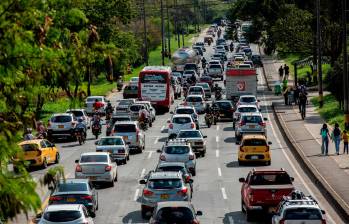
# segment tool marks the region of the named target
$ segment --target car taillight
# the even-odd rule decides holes
[[[240,146],[239,150],[241,151],[239,152],[244,152],[244,150],[242,146]]]
[[[171,129],[173,129],[173,124],[171,122],[169,125],[170,130]]]
[[[195,156],[194,158],[194,155],[189,155],[189,160],[194,160]]]
[[[80,165],[77,165],[75,171],[76,172],[82,172],[82,169]]]
[[[195,123],[191,123],[191,128],[194,129],[195,127]]]
[[[87,195],[79,197],[83,200],[87,200],[92,201],[93,198],[91,197],[93,196]]]
[[[185,196],[187,194],[188,190],[189,189],[185,187],[183,188],[179,191],[177,193],[182,195]]]
[[[143,194],[144,196],[148,196],[148,197],[153,195],[154,193],[152,191],[145,189],[143,190]]]
[[[165,161],[166,161],[166,157],[163,155],[161,155],[160,158],[160,160]]]
[[[111,171],[112,167],[109,165],[107,166],[105,166],[105,171]]]
[[[259,122],[258,124],[261,126],[265,127],[266,125],[266,123],[264,122]]]
[[[63,198],[58,196],[51,196],[49,199],[49,201],[58,201],[63,200]]]

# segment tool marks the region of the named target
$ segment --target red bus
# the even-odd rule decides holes
[[[168,66],[145,66],[139,75],[138,92],[138,96],[139,100],[150,101],[156,109],[164,109],[167,113],[170,109],[170,105],[174,102],[174,94],[173,89],[171,85],[171,68]]]

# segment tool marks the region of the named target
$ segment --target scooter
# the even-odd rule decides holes
[[[215,91],[215,99],[217,100],[221,100],[222,99],[222,95],[221,91]]]
[[[210,128],[213,122],[213,117],[211,113],[206,113],[205,116],[205,121],[208,128]]]
[[[101,125],[99,124],[93,124],[92,127],[92,134],[96,137],[94,138],[98,139],[98,137],[101,133]]]
[[[84,130],[80,128],[79,129],[75,129],[75,135],[80,145],[84,144],[85,142],[86,137],[84,133]]]

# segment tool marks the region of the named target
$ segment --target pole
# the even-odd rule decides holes
[[[317,14],[316,12],[317,18],[317,43],[318,61],[317,65],[318,79],[319,105],[320,108],[324,107],[323,106],[323,89],[322,70],[322,53],[321,48],[322,50],[321,44],[322,46],[321,35],[321,30],[320,11],[320,0],[317,0],[316,2],[316,6]]]
[[[178,48],[182,47],[181,46],[180,44],[180,40],[179,25],[178,17],[176,14],[175,17],[175,23],[177,38]],[[174,0],[174,3],[175,13],[178,12],[177,5],[177,0]]]
[[[142,0],[142,10],[144,31],[144,60],[147,66],[149,65],[148,58],[148,50],[147,33],[146,19],[145,6],[145,0]]]
[[[161,38],[162,48],[161,55],[162,61],[162,65],[165,65],[165,54],[164,56],[165,51],[165,47],[164,32],[164,22],[163,5],[163,0],[160,0],[161,14]]]
[[[168,47],[168,57],[170,60],[171,56],[171,39],[170,24],[169,9],[168,4],[168,0],[166,0],[166,5],[167,21],[167,31]]]
[[[342,0],[342,18],[343,32],[342,30],[343,38],[343,76],[344,104],[344,125],[346,130],[349,130],[349,92],[348,90],[349,86],[349,82],[348,77],[349,79],[348,72],[348,67],[347,63],[348,61],[347,42],[347,35],[346,6],[346,1],[348,0]]]
[[[294,67],[294,86],[297,87],[298,78],[297,69],[297,65],[295,62]]]

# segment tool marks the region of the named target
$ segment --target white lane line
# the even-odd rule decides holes
[[[219,150],[216,150],[216,157],[219,157]]]
[[[219,142],[219,136],[216,136],[216,142]]]
[[[226,188],[221,188],[222,195],[224,200],[227,200],[227,195],[225,189]]]
[[[220,126],[218,124],[216,127],[217,132],[219,130]]]
[[[218,176],[222,176],[221,168],[218,167],[217,171],[218,169]]]
[[[165,129],[165,125],[164,124],[161,128],[161,132],[162,131]]]
[[[150,151],[148,157],[148,159],[150,159],[152,155],[153,151]]]
[[[145,168],[143,168],[141,173],[140,177],[144,177],[146,171]]]
[[[157,144],[158,143],[159,137],[157,137],[154,142],[154,144]]]
[[[234,224],[234,219],[230,216],[228,216],[229,224]]]
[[[134,199],[134,201],[136,201],[138,197],[140,189],[139,191],[138,187],[135,192]]]

